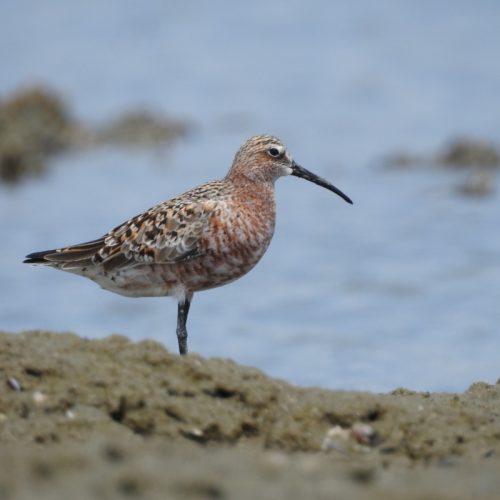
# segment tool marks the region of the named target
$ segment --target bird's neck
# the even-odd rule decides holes
[[[240,174],[234,174],[236,175],[226,177],[225,181],[231,185],[231,192],[233,193],[233,197],[241,203],[246,205],[248,204],[260,206],[263,211],[274,211],[275,205],[275,195],[274,182],[268,181],[255,180]]]

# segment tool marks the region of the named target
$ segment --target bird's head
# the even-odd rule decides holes
[[[323,187],[333,192],[341,197],[347,202],[352,204],[352,200],[332,184],[296,163],[284,144],[276,137],[269,135],[259,135],[251,138],[242,145],[236,154],[231,168],[228,174],[228,178],[236,178],[242,176],[254,182],[274,183],[277,178],[289,175],[300,177]]]

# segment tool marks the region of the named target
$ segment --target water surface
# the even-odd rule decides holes
[[[153,337],[175,350],[176,305],[171,299],[129,299],[104,292],[91,282],[54,270],[24,266],[19,262],[27,252],[93,239],[138,212],[195,185],[224,175],[240,142],[255,133],[272,133],[282,137],[299,163],[327,178],[355,200],[352,208],[328,191],[295,178],[280,179],[277,184],[278,220],[274,241],[260,264],[246,277],[229,286],[195,295],[189,319],[189,349],[206,356],[226,356],[299,384],[384,391],[400,386],[428,390],[462,390],[475,380],[495,381],[500,375],[498,364],[500,311],[500,196],[463,199],[455,189],[467,174],[432,168],[389,170],[378,167],[380,156],[400,147],[429,152],[454,135],[467,134],[498,141],[500,68],[496,62],[500,45],[500,8],[496,2],[344,2],[254,2],[248,6],[217,2],[87,2],[78,5],[57,0],[49,4],[32,1],[2,3],[0,16],[4,21],[0,38],[0,92],[5,93],[32,82],[46,83],[62,91],[78,117],[97,123],[140,105],[197,123],[196,133],[167,151],[131,151],[106,148],[58,157],[48,175],[14,188],[0,187],[0,229],[4,239],[0,269],[0,328],[7,330],[38,328],[73,331],[92,338],[119,332],[136,340]]]

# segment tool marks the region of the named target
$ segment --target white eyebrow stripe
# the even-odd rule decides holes
[[[283,154],[285,150],[285,147],[281,144],[271,144],[270,148],[274,148],[278,150],[280,154]]]

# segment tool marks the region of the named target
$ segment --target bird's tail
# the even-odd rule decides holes
[[[94,256],[103,245],[103,238],[68,247],[37,252],[32,253],[26,256],[23,263],[41,265],[49,265],[63,269],[80,268],[92,264]]]
[[[54,250],[50,250],[38,252],[35,252],[27,255],[23,261],[23,263],[34,264],[49,264],[50,262],[46,257],[58,251],[55,248]]]

